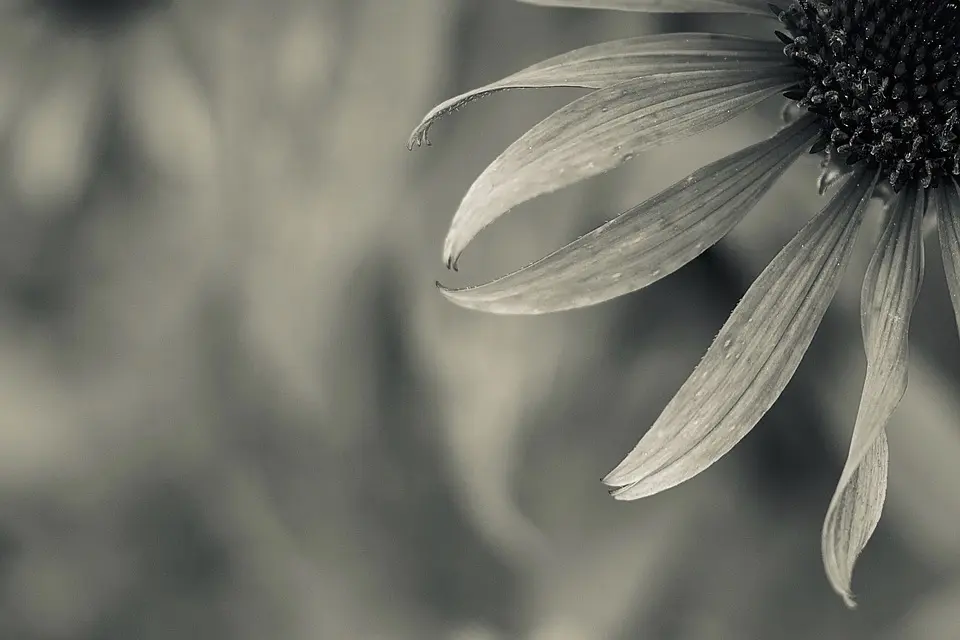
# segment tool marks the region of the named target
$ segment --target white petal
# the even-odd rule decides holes
[[[886,494],[888,462],[888,447],[885,433],[882,429],[863,452],[859,465],[842,489],[836,492],[831,502],[822,532],[822,553],[827,576],[833,588],[851,609],[855,606],[850,588],[854,563],[874,531],[880,517]]]
[[[866,378],[848,457],[839,484],[828,509],[822,533],[822,550],[826,572],[831,584],[849,606],[853,606],[850,585],[854,563],[872,534],[880,517],[886,490],[887,451],[884,430],[907,386],[908,332],[910,320],[923,275],[922,221],[926,208],[926,196],[923,190],[908,188],[898,196],[867,270],[861,295],[861,321],[867,360]]]
[[[793,84],[793,71],[784,66],[737,71],[717,70],[661,74],[628,81],[598,90],[571,103],[536,125],[491,163],[469,189],[453,219],[444,244],[444,261],[453,268],[461,252],[481,230],[518,204],[609,170],[634,157],[638,152],[690,136],[725,122]]]
[[[487,284],[459,290],[443,290],[445,296],[464,307],[502,314],[538,314],[591,305],[643,288],[675,271],[713,245],[737,225],[819,132],[819,125],[809,116],[789,125],[773,137],[704,167],[650,199],[537,262]]]
[[[651,35],[602,43],[564,53],[533,65],[497,81],[444,101],[429,112],[410,136],[408,147],[427,143],[428,129],[441,118],[468,103],[499,91],[522,88],[571,87],[598,89],[647,75],[711,69],[741,69],[750,65],[767,66],[783,63],[782,44],[775,41],[759,40],[738,36],[701,33],[676,33]]]
[[[524,3],[547,6],[594,9],[609,9],[629,11],[661,13],[682,13],[686,12],[703,13],[743,13],[763,15],[772,15],[767,2],[760,0],[519,0]]]
[[[939,238],[944,269],[958,327],[960,329],[960,193],[956,182],[952,179],[948,179],[944,184],[934,189],[934,200],[937,206],[937,218],[939,230]]]
[[[612,494],[619,499],[636,499],[668,489],[696,475],[718,460],[748,433],[779,396],[797,368],[835,292],[850,257],[861,222],[877,178],[860,171],[848,180],[822,211],[797,234],[759,276],[733,312],[696,369],[632,452],[603,480],[608,485],[621,487]]]

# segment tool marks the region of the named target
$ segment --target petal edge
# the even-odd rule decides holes
[[[600,89],[571,103],[539,123],[515,142],[488,166],[469,188],[453,218],[444,243],[443,258],[448,267],[455,268],[460,255],[480,231],[519,204],[613,169],[646,149],[682,139],[726,122],[792,84],[795,72],[787,67],[772,67],[764,70],[683,72],[650,76]]]
[[[604,479],[617,499],[630,500],[652,495],[686,481],[713,464],[745,436],[774,403],[794,373],[834,295],[851,254],[864,213],[877,180],[876,172],[859,171],[849,178],[822,211],[806,224],[759,276],[737,306],[700,363],[631,453]]]
[[[428,134],[431,127],[445,116],[474,101],[495,93],[515,89],[552,88],[565,87],[598,89],[643,76],[687,70],[731,69],[783,63],[782,47],[774,42],[733,35],[706,33],[669,33],[643,36],[591,45],[558,55],[532,65],[501,79],[446,100],[430,110],[410,135],[407,149],[429,143]]]
[[[444,295],[454,303],[467,308],[501,314],[541,314],[592,305],[638,290],[672,273],[711,247],[740,222],[820,131],[814,117],[806,116],[767,139],[702,168],[644,202],[534,263],[486,284],[460,289],[440,288]]]
[[[822,532],[822,552],[825,570],[830,584],[849,607],[853,606],[850,584],[855,562],[869,540],[879,521],[885,497],[887,481],[887,446],[884,431],[907,386],[908,337],[909,325],[922,280],[924,267],[922,229],[927,200],[925,190],[909,187],[897,196],[866,272],[861,295],[861,324],[867,360],[866,377],[848,457],[826,515]]]

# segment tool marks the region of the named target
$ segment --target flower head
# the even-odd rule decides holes
[[[496,313],[537,314],[592,305],[642,288],[675,271],[708,249],[738,224],[800,154],[807,150],[824,156],[821,190],[842,181],[828,202],[781,251],[753,283],[696,368],[632,452],[604,479],[617,499],[632,500],[668,489],[703,471],[736,445],[773,405],[796,370],[838,287],[872,198],[880,197],[884,224],[863,281],[860,315],[868,368],[848,456],[824,522],[821,545],[827,577],[851,607],[850,583],[854,564],[877,525],[885,498],[888,452],[884,430],[907,385],[907,330],[924,271],[922,223],[930,208],[936,212],[946,273],[960,325],[960,156],[958,102],[960,95],[960,3],[950,0],[794,0],[783,9],[760,0],[526,0],[534,4],[654,12],[728,12],[775,18],[766,39],[703,33],[662,34],[609,42],[562,54],[443,103],[428,114],[411,136],[410,146],[423,143],[433,122],[472,100],[506,89],[569,86],[592,90],[537,124],[493,161],[469,189],[455,215],[444,245],[444,258],[450,268],[479,231],[518,204],[618,166],[641,151],[687,137],[727,121],[778,93],[789,101],[790,122],[767,139],[709,165],[535,263],[484,285],[442,292],[460,306]]]

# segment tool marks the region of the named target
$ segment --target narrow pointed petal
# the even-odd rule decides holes
[[[854,563],[873,533],[879,521],[886,495],[888,472],[888,447],[885,433],[881,430],[863,453],[860,463],[842,490],[838,489],[831,502],[822,532],[822,554],[827,577],[833,588],[849,608],[854,608],[855,604],[850,588]]]
[[[776,42],[729,35],[697,33],[676,33],[645,36],[602,43],[568,52],[533,65],[497,81],[444,101],[429,112],[409,137],[408,147],[428,143],[427,137],[430,127],[440,119],[468,103],[496,92],[521,88],[575,87],[589,89],[598,89],[648,75],[685,71],[716,69],[741,69],[752,65],[769,66],[783,63],[782,45]]]
[[[629,500],[651,495],[686,481],[713,464],[746,435],[774,403],[794,373],[834,295],[851,254],[860,225],[877,179],[875,172],[858,172],[848,180],[820,213],[807,223],[758,277],[720,331],[705,357],[634,449],[603,481],[616,488],[614,498]]]
[[[487,284],[459,290],[442,289],[444,295],[457,304],[468,308],[503,314],[538,314],[592,305],[643,288],[675,271],[708,249],[734,228],[819,133],[819,127],[812,116],[805,116],[770,138],[700,169],[652,198],[535,263]]]
[[[926,207],[926,196],[923,190],[908,187],[898,196],[867,270],[861,296],[861,322],[867,361],[866,378],[848,457],[837,488],[827,512],[822,534],[822,552],[827,576],[832,586],[848,605],[853,606],[850,585],[854,564],[876,527],[882,510],[887,484],[887,449],[884,430],[907,387],[908,333],[910,320],[924,271],[922,223]]]
[[[958,327],[960,329],[960,191],[956,182],[952,178],[948,180],[934,190],[934,198],[937,208],[937,218],[939,230],[939,238],[944,269]]]
[[[524,3],[546,6],[593,9],[607,9],[629,11],[659,13],[741,13],[763,15],[770,15],[767,1],[755,0],[519,0]]]
[[[788,67],[770,67],[742,71],[716,70],[662,74],[632,80],[596,91],[569,104],[535,126],[493,161],[469,189],[453,219],[444,244],[443,257],[448,266],[454,267],[462,251],[481,230],[518,204],[612,169],[646,149],[682,139],[723,123],[791,85],[796,77]]]

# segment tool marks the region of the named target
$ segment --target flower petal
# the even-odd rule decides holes
[[[502,314],[538,314],[592,305],[643,288],[678,269],[713,245],[737,225],[819,132],[819,126],[811,115],[788,126],[772,137],[700,169],[657,195],[535,263],[487,284],[459,290],[441,289],[446,297],[464,307]]]
[[[822,533],[822,550],[826,573],[831,584],[849,606],[853,606],[850,585],[854,563],[872,534],[879,520],[885,496],[887,480],[887,448],[884,429],[907,387],[908,334],[909,324],[923,275],[922,221],[926,208],[925,191],[911,187],[900,192],[867,270],[861,295],[861,322],[867,361],[866,377],[849,453],[839,484],[828,509]]]
[[[725,122],[794,83],[795,71],[787,67],[759,67],[739,70],[714,70],[660,74],[632,80],[598,90],[575,101],[551,115],[521,137],[488,166],[469,189],[453,219],[444,244],[444,259],[449,267],[454,267],[462,251],[481,230],[518,204],[614,168],[643,150],[690,136]]]
[[[888,445],[884,431],[880,430],[863,453],[859,464],[842,489],[838,488],[831,502],[822,532],[822,553],[828,579],[836,592],[841,596],[848,607],[855,607],[850,587],[854,563],[872,535],[879,520],[886,495],[888,462]]]
[[[753,39],[739,36],[702,33],[674,33],[639,37],[602,43],[564,53],[533,65],[497,81],[444,101],[429,112],[409,137],[408,148],[428,142],[427,135],[430,127],[441,118],[468,103],[496,92],[519,88],[574,87],[590,89],[599,89],[643,76],[670,72],[712,69],[736,69],[748,64],[770,65],[783,63],[782,44],[775,41]]]
[[[595,9],[608,9],[630,11],[660,13],[682,13],[686,12],[703,13],[742,13],[764,15],[771,15],[766,0],[519,0],[524,3],[546,6]]]
[[[837,288],[852,251],[862,218],[878,176],[860,171],[847,181],[821,212],[803,227],[754,282],[716,337],[707,354],[633,451],[603,481],[618,488],[612,494],[619,499],[636,499],[671,488],[706,469],[739,442],[774,403],[797,368]]]
[[[960,194],[957,183],[953,179],[949,179],[934,190],[939,231],[939,238],[944,269],[958,327],[960,329]]]

